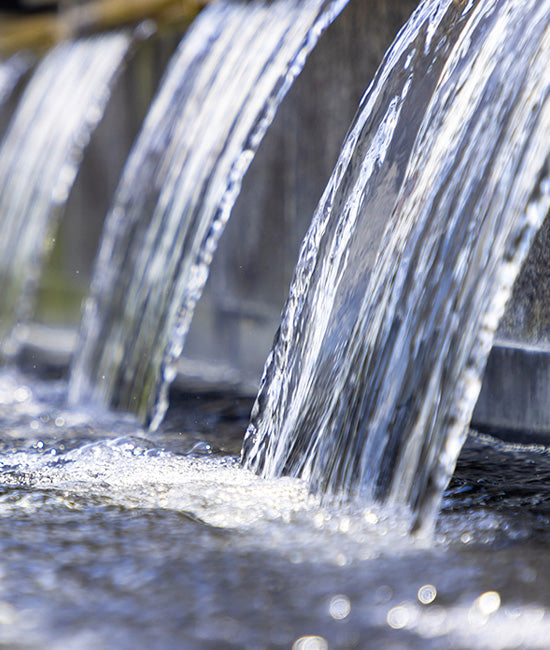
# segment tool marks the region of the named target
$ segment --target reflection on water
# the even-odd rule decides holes
[[[444,501],[434,542],[410,541],[385,513],[364,507],[320,505],[297,479],[263,480],[238,467],[237,455],[250,403],[228,395],[184,396],[160,433],[147,434],[131,420],[63,408],[65,384],[40,384],[5,372],[0,379],[0,647],[13,648],[308,648],[545,648],[550,630],[550,557],[546,550],[550,534],[548,486],[550,456],[543,448],[518,449],[485,438],[470,437]]]

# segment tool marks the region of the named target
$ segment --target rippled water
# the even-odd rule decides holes
[[[382,648],[545,648],[550,630],[549,498],[550,456],[544,448],[515,448],[487,438],[470,437],[446,494],[434,541],[410,540],[389,513],[369,508],[321,506],[295,478],[264,480],[238,467],[237,457],[251,401],[234,395],[209,394],[180,396],[161,431],[147,434],[131,419],[65,409],[65,383],[41,382],[4,371],[0,385],[0,647],[13,648]]]

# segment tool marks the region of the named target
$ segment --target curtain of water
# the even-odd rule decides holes
[[[392,138],[417,137],[397,198],[391,196],[389,218],[370,278],[365,278],[365,231],[372,217],[369,200],[374,176],[358,192],[349,172],[332,181],[306,242],[279,336],[270,359],[243,450],[244,463],[269,476],[287,473],[307,477],[314,489],[409,505],[416,514],[415,526],[431,527],[442,491],[456,462],[479,390],[484,364],[511,285],[549,205],[550,184],[546,176],[550,107],[547,101],[550,82],[550,2],[504,0],[473,3],[446,3],[450,11],[462,11],[467,19],[442,70],[429,105],[403,107]],[[378,115],[376,133],[386,133],[391,106],[403,104],[403,93],[388,87],[386,103]],[[386,177],[393,175],[384,150],[374,138],[374,155],[385,157]],[[427,32],[435,44],[442,36],[431,16]],[[348,205],[358,206],[351,229]],[[371,172],[366,155],[355,156],[366,168]],[[412,69],[409,96],[418,82]],[[412,46],[405,43],[398,68]],[[423,123],[410,118],[420,109]],[[302,284],[314,292],[313,296],[302,294]],[[444,3],[425,3],[427,11]],[[430,46],[424,46],[422,56],[429,55]],[[376,84],[369,95],[376,98]]]
[[[218,2],[203,11],[183,40],[173,60],[128,161],[107,222],[81,330],[80,342],[71,372],[70,400],[87,400],[136,412],[154,428],[160,423],[167,406],[166,391],[175,374],[174,364],[180,355],[193,310],[205,284],[212,255],[240,189],[241,181],[277,108],[321,34],[343,8],[348,0],[278,0],[271,2]]]
[[[3,354],[8,356],[16,352],[17,344],[13,329],[16,323],[25,321],[32,306],[32,295],[40,274],[42,260],[53,243],[55,223],[67,198],[78,170],[83,151],[94,128],[101,118],[110,94],[110,87],[130,45],[130,36],[120,33],[60,44],[45,56],[33,75],[13,117],[0,148],[0,285],[2,289],[2,300],[0,304],[0,339]]]
[[[343,360],[342,347],[351,334],[375,258],[377,249],[403,181],[411,151],[428,103],[453,44],[471,10],[450,0],[429,0],[422,3],[402,30],[387,54],[378,73],[364,96],[337,163],[304,241],[275,345],[267,361],[261,387],[243,449],[243,457],[246,465],[267,475],[276,475],[287,471],[299,474],[307,459],[315,435],[312,431],[309,438],[298,427],[302,411],[312,394],[313,383],[323,376],[335,372]]]

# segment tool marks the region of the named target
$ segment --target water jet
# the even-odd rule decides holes
[[[24,581],[39,587],[2,594],[8,634],[22,634],[19,611],[34,610],[40,619],[24,639],[88,647],[109,638],[154,645],[176,640],[192,647],[218,646],[233,638],[237,646],[301,647],[313,641],[340,648],[396,642],[412,647],[544,647],[547,638],[546,541],[547,450],[541,446],[547,429],[542,398],[545,314],[538,305],[544,290],[544,226],[532,245],[533,235],[546,213],[545,123],[547,29],[543,4],[502,2],[424,2],[407,22],[362,101],[366,71],[357,69],[358,84],[342,83],[339,57],[348,45],[347,72],[359,60],[349,43],[360,24],[369,35],[368,11],[388,12],[389,3],[350,4],[329,30],[286,99],[251,164],[195,314],[179,366],[167,372],[188,389],[154,433],[126,413],[140,399],[131,387],[117,414],[103,411],[85,390],[67,407],[66,380],[32,379],[7,368],[0,378],[2,414],[0,510],[18,530],[22,544],[2,549]],[[253,393],[308,221],[327,181],[328,185],[306,239],[245,444],[245,463],[264,474],[262,479],[238,466],[237,455],[248,407],[226,388]],[[62,374],[72,350],[65,335],[59,346],[54,327],[36,327],[31,317],[19,332],[19,361]],[[435,523],[435,511],[469,424],[484,364],[508,293],[512,294],[495,340],[473,422],[481,431],[528,446],[511,445],[478,433],[469,437]],[[43,597],[48,584],[56,587],[56,602],[78,617],[81,587],[106,624],[92,631],[87,622],[61,621]],[[427,547],[409,539],[410,508],[435,531]],[[335,161],[351,114],[336,137],[342,96],[350,113],[361,103],[339,158]],[[496,383],[504,378],[514,398],[515,413],[495,403]],[[390,433],[387,444],[378,445],[364,423]],[[521,396],[512,381],[520,367],[529,379]],[[97,146],[105,146],[100,124],[83,160]],[[69,582],[56,573],[62,548]],[[49,574],[37,560],[39,550],[54,568]],[[75,217],[69,202],[60,234]],[[297,340],[307,343],[298,357],[291,356]],[[102,342],[93,320],[84,327]],[[6,569],[6,584],[13,587],[16,574]],[[77,206],[84,183],[70,197]],[[41,550],[30,539],[38,532],[43,543]],[[519,67],[522,82],[509,87]],[[520,260],[528,258],[513,288]],[[457,434],[438,434],[449,425]],[[122,367],[133,351],[122,352]]]

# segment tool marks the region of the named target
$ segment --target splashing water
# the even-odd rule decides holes
[[[110,95],[110,87],[130,45],[130,36],[118,33],[60,44],[47,54],[36,70],[20,102],[0,148],[0,226],[2,233],[0,244],[0,282],[3,292],[0,308],[0,338],[3,356],[9,356],[17,352],[17,339],[13,331],[14,326],[28,319],[32,307],[34,290],[38,281],[43,259],[52,245],[57,221],[77,174],[83,150],[87,145],[91,133],[100,120]]]
[[[409,505],[416,514],[416,526],[432,527],[442,491],[456,462],[479,390],[484,365],[511,286],[536,231],[548,211],[550,184],[546,177],[550,112],[547,100],[549,85],[549,3],[508,1],[471,3],[427,2],[422,5],[390,51],[385,64],[366,97],[305,242],[276,345],[271,353],[243,451],[244,464],[268,476],[288,474],[307,478],[314,489]],[[417,86],[428,83],[414,68],[415,56],[427,57],[427,76],[435,88],[428,104],[405,103]],[[368,228],[380,209],[388,222],[370,273]],[[416,140],[404,176],[388,154],[391,141]],[[449,12],[455,16],[455,39],[442,27]],[[399,190],[385,195],[385,203],[371,199],[388,185]],[[372,119],[374,126],[361,134],[361,126]],[[440,73],[428,58],[435,51]],[[402,78],[401,85],[385,81]]]
[[[397,641],[414,650],[466,647],[495,650],[513,647],[546,648],[550,628],[548,483],[550,460],[547,449],[518,450],[484,439],[470,440],[446,497],[435,540],[428,546],[413,539],[397,514],[355,503],[345,505],[321,503],[298,478],[264,480],[239,467],[238,458],[221,451],[219,423],[194,443],[192,429],[166,420],[153,435],[142,430],[133,418],[65,407],[65,385],[18,376],[11,369],[0,372],[0,642],[9,647],[43,648],[140,647],[226,647],[230,637],[233,647],[303,648],[308,647],[390,647]],[[231,422],[230,438],[240,439],[243,422]],[[201,422],[219,407],[206,402]]]
[[[249,3],[219,2],[200,13],[175,55],[126,166],[107,223],[93,279],[71,375],[70,395],[73,402],[90,400],[138,414],[154,428],[158,427],[167,407],[167,388],[175,375],[174,363],[179,358],[195,305],[202,292],[217,243],[238,194],[241,181],[279,105],[320,36],[345,5],[346,1],[309,0],[279,0],[271,3],[255,2]]]

